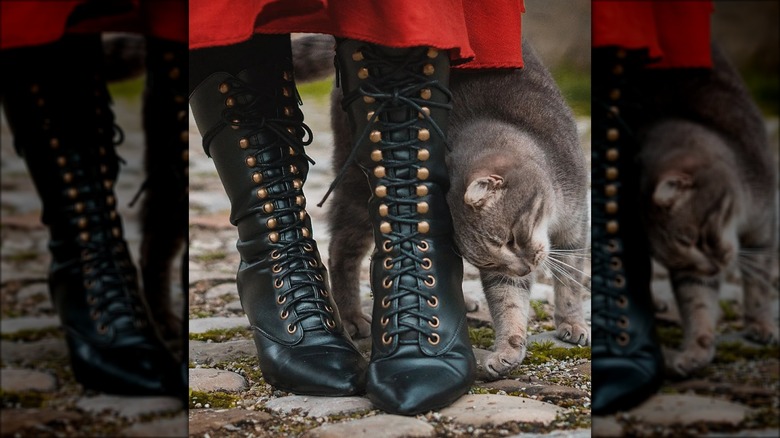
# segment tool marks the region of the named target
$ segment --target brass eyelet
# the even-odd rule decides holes
[[[385,289],[388,289],[392,287],[393,282],[389,277],[385,277],[383,280],[382,284]]]
[[[277,273],[281,272],[282,271],[282,267],[280,265],[276,264],[272,266],[272,272]]]
[[[324,281],[324,277],[323,276],[319,274],[315,274],[314,277],[317,280],[321,282]]]
[[[90,312],[90,316],[92,320],[97,320],[100,318],[101,314],[98,310],[94,309]]]
[[[322,295],[322,297],[326,297],[326,298],[330,296],[330,294],[327,290],[323,289],[320,289],[320,295]]]
[[[329,305],[325,305],[324,307],[326,311],[330,312],[328,313],[333,313],[334,311],[333,307],[332,307]]]
[[[627,329],[629,325],[629,320],[625,315],[621,315],[619,319],[617,321],[617,325],[618,327],[623,329]]]
[[[429,244],[426,242],[428,241],[421,241],[420,244],[417,244],[417,248],[421,251],[424,252],[428,251],[429,247]]]
[[[104,324],[100,324],[97,326],[97,330],[99,334],[106,334],[108,331],[108,326],[107,326]]]
[[[613,283],[616,288],[623,288],[625,285],[625,279],[622,275],[618,275],[614,277]]]
[[[387,270],[389,270],[393,268],[394,267],[394,263],[393,263],[391,258],[389,257],[388,257],[384,259],[383,263],[383,267]]]
[[[391,304],[390,300],[387,299],[387,297],[383,297],[380,303],[383,309],[384,308],[389,308]]]
[[[285,310],[280,313],[280,319],[282,320],[286,320],[289,316],[290,314],[288,310]]]
[[[281,255],[278,250],[273,250],[270,255],[272,260],[278,260],[281,256]]]
[[[383,333],[381,337],[381,339],[384,345],[390,345],[392,342],[393,338],[391,337],[387,337],[387,333]]]
[[[434,316],[432,317],[432,321],[428,321],[429,326],[430,326],[433,328],[438,328],[440,324],[440,321],[438,317]]]
[[[287,326],[287,330],[289,334],[294,334],[297,330],[297,325],[295,325],[295,326],[291,324]]]
[[[434,296],[427,300],[427,305],[428,303],[429,307],[434,308],[438,307],[439,302],[438,297],[434,295]]]
[[[326,319],[325,322],[326,326],[330,329],[334,329],[336,326],[335,321],[334,321],[330,319]]]
[[[432,267],[432,263],[431,259],[427,258],[424,258],[422,264],[421,262],[421,267],[425,270],[430,270]]]
[[[618,299],[616,301],[617,306],[621,308],[626,308],[628,305],[628,298],[624,295],[619,295]]]
[[[311,260],[307,263],[312,267],[318,267],[318,262],[315,260]]]
[[[383,315],[380,319],[380,323],[382,327],[386,327],[390,320],[388,317],[384,316]]]
[[[284,281],[281,279],[276,279],[274,282],[274,287],[278,289],[282,287],[284,285]]]
[[[309,243],[305,243],[303,246],[304,250],[308,252],[310,252],[314,251],[314,247]]]
[[[611,253],[616,253],[620,249],[620,245],[616,239],[609,239],[607,243],[607,250]]]
[[[428,337],[428,341],[431,345],[435,345],[439,344],[440,340],[440,336],[436,333],[434,333],[430,336],[432,337]]]
[[[435,286],[436,282],[435,278],[431,275],[428,275],[426,280],[423,281],[426,286],[431,287]]]
[[[610,268],[613,270],[617,271],[621,269],[622,267],[622,262],[620,258],[616,257],[611,257],[610,260]]]
[[[621,346],[625,346],[629,343],[630,339],[629,335],[625,332],[621,332],[616,339],[617,343]]]
[[[91,306],[97,304],[97,299],[93,296],[88,294],[86,300],[87,304]]]
[[[382,245],[384,252],[391,252],[392,250],[392,245],[390,240],[385,240]]]
[[[286,295],[284,296],[278,296],[276,300],[277,304],[282,305],[287,301],[287,297]]]

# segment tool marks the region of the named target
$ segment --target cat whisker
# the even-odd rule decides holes
[[[548,258],[545,262],[545,265],[550,269],[554,276],[560,283],[565,284],[565,283],[559,276],[555,275],[555,271],[556,272],[573,283],[578,285],[582,285],[581,281],[573,277],[570,272],[569,272],[561,266],[550,263],[548,265],[547,260],[553,260]]]
[[[581,274],[586,277],[589,277],[589,275],[583,271],[574,267],[569,264],[562,261],[553,257],[547,257],[547,260],[568,268],[577,272]]]

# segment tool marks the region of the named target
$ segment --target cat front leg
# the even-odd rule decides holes
[[[527,331],[530,303],[530,288],[531,282],[530,278],[514,279],[498,274],[481,272],[481,278],[489,309],[494,322],[495,338],[494,351],[486,357],[483,366],[489,377],[496,379],[507,374],[521,363],[526,355],[526,347]]]
[[[555,281],[554,285],[555,297],[555,306],[554,317],[557,337],[566,342],[578,345],[589,345],[590,333],[587,323],[584,318],[582,304],[582,282],[584,275],[583,265],[584,261],[582,257],[558,255],[552,263],[556,265],[553,270]]]
[[[740,253],[739,263],[742,279],[744,294],[744,310],[743,315],[747,338],[765,344],[777,344],[780,337],[778,333],[778,327],[773,318],[771,305],[772,301],[771,293],[772,287],[770,282],[773,257],[771,250],[762,251],[752,250]]]
[[[687,376],[692,372],[709,364],[715,356],[715,349],[716,322],[719,314],[718,295],[720,281],[719,277],[711,277],[694,274],[677,272],[671,274],[672,284],[682,318],[683,328],[683,339],[680,352],[672,352],[664,358],[669,371],[681,376]]]

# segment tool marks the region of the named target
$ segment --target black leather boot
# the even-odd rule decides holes
[[[164,339],[177,345],[182,332],[182,322],[171,307],[171,292],[170,288],[173,259],[186,242],[188,226],[188,130],[187,79],[188,51],[185,43],[175,42],[147,37],[146,48],[146,90],[144,98],[143,121],[146,140],[145,162],[146,178],[143,188],[145,192],[140,217],[142,228],[140,263],[144,295]],[[182,293],[186,298],[188,285],[185,281],[182,285]]]
[[[74,377],[86,388],[110,393],[129,394],[169,394],[181,396],[187,386],[181,378],[178,363],[164,346],[153,327],[138,288],[137,276],[125,240],[113,190],[118,171],[118,160],[114,146],[115,131],[109,97],[101,71],[102,62],[100,39],[95,36],[69,36],[52,45],[6,52],[5,83],[13,85],[4,89],[4,103],[17,150],[23,155],[43,204],[42,221],[50,228],[52,260],[49,278],[50,292],[65,331]]]
[[[663,379],[663,360],[654,330],[654,309],[650,288],[650,252],[639,212],[639,176],[635,158],[638,146],[635,136],[635,129],[643,111],[641,91],[631,79],[645,63],[643,53],[609,49],[596,49],[593,59],[592,212],[592,279],[593,332],[592,355],[593,381],[593,413],[599,415],[630,409],[657,391]]]
[[[344,96],[342,106],[348,113],[353,134],[354,148],[349,162],[356,161],[367,175],[373,193],[368,206],[372,223],[375,243],[371,266],[371,283],[374,299],[372,330],[373,348],[367,379],[367,395],[376,406],[388,412],[410,415],[447,406],[467,391],[475,378],[476,363],[469,340],[462,288],[462,260],[454,250],[452,220],[445,198],[449,183],[445,159],[445,143],[451,95],[448,90],[449,60],[446,53],[426,48],[392,49],[350,40],[341,40],[337,45],[337,65]]]
[[[311,142],[311,131],[303,122],[303,115],[299,108],[299,98],[293,78],[289,36],[263,36],[264,45],[258,52],[246,55],[267,59],[266,64],[242,71],[235,76],[224,72],[215,73],[206,78],[190,95],[190,104],[198,127],[203,136],[204,150],[213,160],[232,206],[230,221],[238,227],[239,238],[237,247],[242,259],[237,276],[239,296],[252,328],[263,375],[267,382],[282,390],[303,394],[336,396],[363,393],[366,363],[345,331],[329,290],[326,269],[323,265],[315,242],[302,188],[307,176],[309,163],[303,147]]]

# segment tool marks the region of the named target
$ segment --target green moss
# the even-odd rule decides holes
[[[548,362],[552,360],[581,359],[591,359],[591,349],[588,347],[575,347],[569,348],[556,346],[555,342],[549,341],[545,341],[541,343],[534,342],[529,345],[527,349],[527,355],[523,363],[528,364],[536,365]]]
[[[735,340],[734,342],[725,342],[718,345],[716,349],[716,354],[714,360],[715,363],[730,363],[740,361],[751,361],[767,359],[777,359],[780,355],[780,348],[776,345],[756,347],[750,346]]]
[[[656,332],[660,342],[663,345],[675,348],[679,346],[682,342],[683,336],[682,328],[675,326],[656,326]]]
[[[32,391],[18,392],[0,390],[0,405],[4,407],[38,408],[44,407],[51,396],[50,394]]]
[[[723,320],[726,321],[734,321],[738,320],[738,314],[736,310],[732,301],[726,300],[720,300],[719,303],[722,312]]]
[[[531,300],[530,305],[534,312],[538,320],[543,320],[549,318],[549,314],[545,311],[544,306],[544,302],[539,300]]]
[[[762,112],[766,115],[778,115],[780,112],[780,86],[776,75],[771,75],[763,74],[757,70],[756,72],[744,72],[743,77],[748,88]]]
[[[4,257],[7,261],[12,262],[26,262],[36,260],[39,256],[39,252],[33,251],[19,251],[8,255]]]
[[[591,112],[591,95],[590,72],[570,66],[563,65],[556,68],[551,72],[564,97],[576,116],[589,116]]]
[[[229,255],[223,251],[214,251],[212,252],[208,252],[194,256],[194,259],[200,262],[206,263],[223,260]]]
[[[478,327],[480,328],[469,327],[469,336],[471,344],[475,347],[484,349],[488,349],[492,347],[495,341],[495,333],[493,329],[489,327]]]
[[[113,99],[132,99],[140,96],[144,88],[145,80],[145,76],[142,75],[136,78],[124,81],[108,83],[109,92]]]
[[[304,103],[308,100],[313,100],[319,102],[328,101],[333,85],[333,78],[328,78],[320,81],[300,84],[299,83],[298,89]]]
[[[217,391],[208,393],[199,391],[193,391],[190,387],[189,408],[194,409],[199,402],[203,408],[208,404],[210,408],[230,408],[235,407],[237,402],[240,398],[236,395],[226,393]]]
[[[26,330],[22,330],[12,333],[4,333],[0,335],[0,339],[9,341],[20,342],[31,342],[40,340],[46,338],[62,338],[63,334],[59,327],[50,327],[48,328],[34,330],[30,329]]]
[[[234,339],[235,338],[248,338],[250,334],[249,329],[242,327],[235,327],[237,328],[223,329],[215,329],[209,330],[203,333],[189,333],[189,340],[207,341],[210,340],[216,342],[222,342]]]

